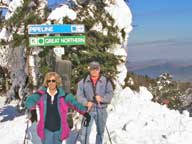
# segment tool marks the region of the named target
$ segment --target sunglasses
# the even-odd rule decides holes
[[[97,68],[92,68],[89,70],[94,71],[99,71],[101,69]]]
[[[52,82],[53,83],[57,82],[55,81],[57,80],[47,80],[48,83]]]

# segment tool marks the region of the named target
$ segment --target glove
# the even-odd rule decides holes
[[[91,115],[90,117],[89,113],[86,112],[84,115],[85,119],[84,122],[84,126],[87,127],[89,126],[89,123],[91,119]]]
[[[30,111],[29,112],[28,116],[27,116],[29,120],[33,123],[33,122],[37,121],[37,114],[35,109]]]

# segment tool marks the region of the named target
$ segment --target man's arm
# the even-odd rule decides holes
[[[110,104],[113,96],[113,89],[112,85],[110,81],[106,81],[106,85],[105,90],[106,88],[105,93],[105,94],[106,95],[102,96],[102,102],[100,103],[105,103]]]
[[[90,101],[88,101],[85,95],[84,86],[84,80],[82,80],[78,83],[78,87],[76,95],[78,103],[79,102],[88,108],[88,111],[90,111],[94,103]]]
[[[88,102],[85,96],[84,91],[84,84],[82,79],[78,84],[77,92],[76,95],[77,101],[85,106],[86,106]]]

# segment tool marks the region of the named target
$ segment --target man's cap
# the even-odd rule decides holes
[[[99,62],[95,61],[93,61],[89,63],[89,69],[99,69],[100,67],[100,66]]]

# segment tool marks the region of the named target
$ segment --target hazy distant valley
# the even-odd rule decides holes
[[[154,78],[158,77],[161,73],[166,72],[167,72],[173,75],[173,79],[176,80],[183,81],[187,82],[186,81],[192,82],[192,60],[181,61],[177,60],[178,61],[159,60],[151,60],[149,61],[128,61],[127,64],[128,70],[129,72],[133,72],[137,74],[143,75],[147,75],[152,78]]]

